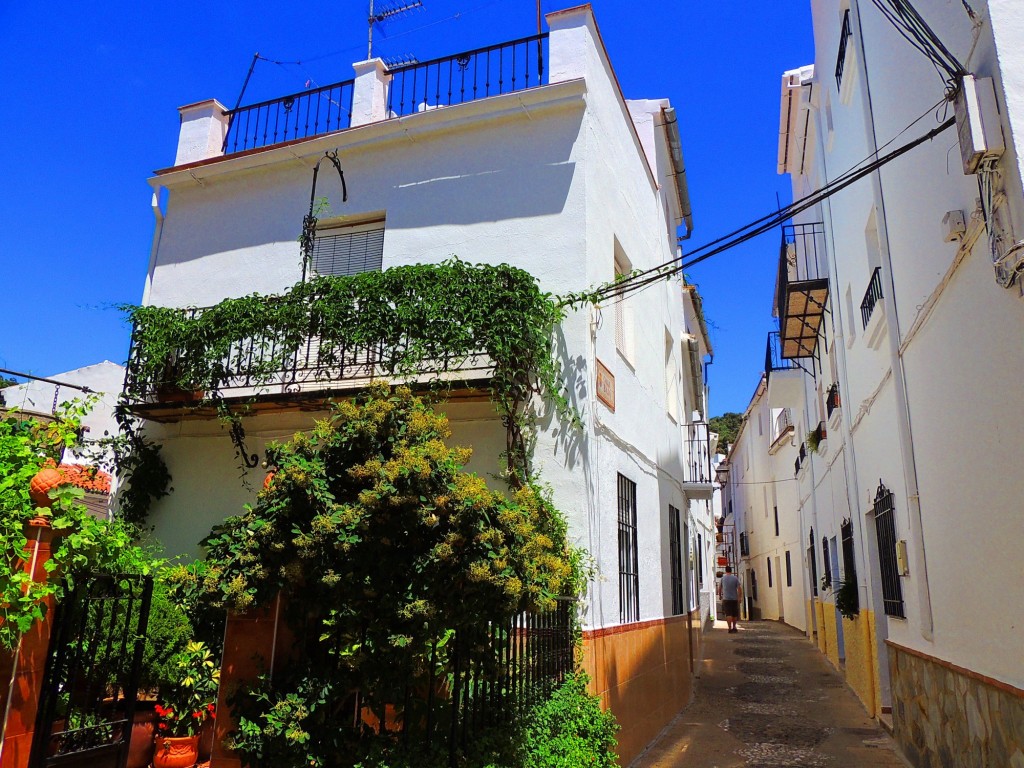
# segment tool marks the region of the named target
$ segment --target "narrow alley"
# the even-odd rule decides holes
[[[866,713],[836,671],[797,630],[775,621],[741,623],[738,635],[728,635],[723,621],[705,635],[705,652],[693,701],[634,764],[634,768],[737,768],[741,766],[827,766],[867,768],[904,768],[907,764],[897,752],[894,741]]]

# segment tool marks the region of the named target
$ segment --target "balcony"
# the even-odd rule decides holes
[[[683,487],[689,499],[711,499],[714,488],[713,484],[714,476],[711,466],[711,458],[710,443],[708,437],[704,435],[689,438],[684,444],[684,468]]]
[[[378,74],[383,86],[386,111],[379,118],[392,119],[544,85],[547,32],[499,44],[384,70]],[[353,112],[358,98],[356,81],[351,79],[222,112],[226,128],[222,148],[225,156],[313,137],[353,127]]]
[[[795,463],[795,475],[799,475],[800,472],[805,463],[808,456],[807,446],[806,443],[801,443]]]
[[[883,297],[880,268],[876,267],[873,272],[860,307],[865,340],[870,348],[877,350],[880,346],[885,335],[886,325],[885,314],[882,309]]]
[[[837,90],[841,90],[844,72],[845,70],[849,43],[852,33],[852,29],[850,17],[850,10],[848,7],[844,13],[841,29],[840,36],[835,73],[835,78],[837,86]]]
[[[795,426],[792,421],[791,412],[789,408],[784,408],[779,413],[775,420],[772,436],[772,440],[769,449],[769,454],[775,454],[785,443],[788,437],[795,432]]]
[[[827,419],[831,420],[833,412],[840,408],[841,404],[841,401],[838,382],[834,382],[829,388],[826,397],[826,413]]]
[[[780,357],[786,360],[814,356],[821,323],[828,302],[829,288],[823,226],[820,222],[784,226],[780,251],[776,308],[780,330]]]

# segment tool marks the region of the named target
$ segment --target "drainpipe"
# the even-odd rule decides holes
[[[666,133],[672,165],[672,170],[679,199],[682,219],[686,227],[686,233],[680,237],[681,241],[691,238],[693,227],[693,219],[685,168],[675,108],[667,107],[663,110]]]
[[[876,170],[871,176],[873,191],[879,209],[878,228],[884,296],[890,299],[883,302],[886,318],[890,363],[893,379],[899,444],[906,490],[911,536],[914,546],[914,571],[920,615],[920,634],[927,641],[933,641],[933,616],[930,597],[917,472],[904,368],[900,348],[900,332],[884,198],[880,171]],[[868,138],[873,152],[877,153],[879,148],[875,124],[864,41],[858,0],[853,0],[851,7],[856,24],[859,59],[859,73],[864,79],[863,95]]]

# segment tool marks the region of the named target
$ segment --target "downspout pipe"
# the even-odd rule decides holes
[[[681,215],[687,231],[678,238],[685,241],[691,237],[693,229],[693,219],[692,210],[686,177],[686,173],[675,108],[667,107],[663,109],[665,127],[673,169],[672,171],[681,209]]]

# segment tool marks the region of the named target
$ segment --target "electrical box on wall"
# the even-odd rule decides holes
[[[963,166],[965,175],[974,174],[983,160],[1000,157],[1004,150],[1004,144],[994,86],[992,78],[978,78],[967,73],[961,80],[961,87],[954,104],[956,121]]]
[[[966,232],[966,226],[964,214],[962,210],[953,210],[945,213],[942,222],[943,234],[945,242],[952,242],[961,240]]]

